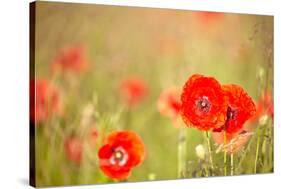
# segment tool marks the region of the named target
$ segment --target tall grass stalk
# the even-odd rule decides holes
[[[257,131],[257,135],[258,139],[257,137],[256,152],[255,159],[254,170],[255,175],[257,172],[257,167],[259,155],[260,141],[260,129],[258,126]]]
[[[210,133],[206,131],[205,133],[206,141],[207,139],[208,150],[210,165],[210,166],[213,172],[214,169],[214,166],[212,154],[212,148],[210,138]],[[213,176],[211,174],[207,176]]]
[[[226,132],[224,129],[224,174],[226,177],[227,173],[227,152],[225,148],[226,146]]]
[[[186,135],[186,129],[184,128],[180,128],[179,130],[178,147],[178,178],[182,178],[186,172],[186,144],[187,140]]]
[[[234,174],[234,155],[231,151],[230,159],[231,157],[231,162],[230,175],[233,176]],[[232,149],[231,148],[231,150],[232,150]]]

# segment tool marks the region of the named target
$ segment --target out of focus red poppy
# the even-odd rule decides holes
[[[273,102],[272,95],[271,93],[266,91],[261,96],[258,102],[257,103],[257,111],[255,115],[250,119],[250,122],[253,123],[257,121],[262,115],[267,114],[273,118],[274,114],[274,106]]]
[[[115,131],[108,135],[103,146],[99,150],[98,154],[99,158],[99,163],[100,167],[104,174],[113,179],[121,180],[125,180],[129,177],[131,173],[131,169],[139,165],[143,162],[145,154],[145,150],[144,145],[141,139],[135,132],[129,131]]]
[[[239,131],[241,132],[231,133],[226,133],[226,141],[224,141],[224,132],[214,132],[212,133],[212,137],[216,144],[220,145],[221,150],[225,150],[229,153],[233,153],[237,152],[245,146],[250,138],[252,134],[246,131]]]
[[[224,13],[214,12],[198,12],[194,13],[200,22],[201,23],[205,25],[207,24],[208,25],[216,22],[222,19],[224,15]]]
[[[37,79],[34,81],[33,79],[30,83],[30,118],[33,123],[39,123],[44,122],[53,115],[61,115],[62,111],[62,107],[61,102],[59,90],[52,84],[47,80],[45,79]]]
[[[243,88],[237,85],[231,84],[229,85],[225,85],[224,84],[223,89],[228,100],[227,119],[224,126],[220,129],[225,129],[227,133],[235,133],[242,129],[246,121],[250,119],[251,117],[255,115],[256,111],[256,108],[254,103],[251,97],[245,92]]]
[[[70,137],[65,139],[64,146],[65,153],[68,159],[73,162],[77,164],[80,164],[82,160],[83,146],[82,141],[79,139],[75,137]]]
[[[195,74],[190,77],[185,84],[181,96],[182,107],[181,112],[182,117],[187,126],[194,127],[200,130],[204,130],[204,131],[217,129],[223,126],[226,120],[227,104],[227,100],[220,84],[215,78],[211,77],[206,77],[201,75]]]
[[[160,95],[157,102],[157,106],[158,110],[161,114],[170,118],[174,118],[180,113],[181,105],[180,97],[181,91],[180,89],[175,87],[171,87],[163,91]]]
[[[65,72],[63,71],[75,73],[80,73],[86,71],[89,65],[87,58],[86,51],[85,47],[82,45],[75,45],[77,46],[66,47],[60,50],[57,55],[53,61],[51,65],[51,69],[54,71]]]
[[[126,79],[121,82],[120,89],[121,95],[123,99],[129,106],[133,106],[138,104],[142,101],[143,101],[146,96],[148,93],[148,88],[146,82],[140,78],[136,77],[131,77]]]
[[[163,115],[169,117],[172,121],[173,126],[177,128],[181,127],[184,124],[180,115],[181,105],[180,97],[181,93],[181,91],[179,88],[175,87],[171,87],[163,91],[160,95],[157,102],[157,107],[159,112]]]

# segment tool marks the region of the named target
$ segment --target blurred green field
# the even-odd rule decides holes
[[[46,78],[55,83],[62,93],[63,113],[62,117],[54,117],[36,126],[36,184],[40,186],[92,184],[115,182],[104,175],[98,167],[97,151],[102,144],[103,138],[111,131],[118,129],[127,129],[136,131],[141,137],[145,145],[147,154],[143,163],[132,170],[132,174],[128,180],[130,182],[152,180],[174,179],[178,178],[178,149],[179,133],[181,129],[173,127],[170,119],[160,114],[157,109],[157,101],[160,94],[163,90],[172,86],[182,87],[190,75],[197,73],[214,77],[223,84],[236,83],[243,87],[256,102],[265,87],[272,95],[273,87],[272,42],[273,32],[273,17],[269,16],[244,15],[240,14],[223,14],[218,18],[207,20],[198,17],[198,12],[177,10],[127,7],[63,3],[36,2],[36,23],[35,78]],[[84,73],[75,75],[67,74],[63,77],[53,76],[50,70],[50,64],[60,49],[73,44],[82,44],[86,46],[90,68]],[[119,91],[120,82],[132,75],[136,75],[148,82],[148,94],[142,103],[130,110],[130,118],[128,126],[127,108],[120,96]],[[185,178],[202,177],[199,173],[201,164],[196,155],[195,147],[200,144],[206,145],[201,131],[195,129],[185,128],[187,139],[186,153],[187,171]],[[256,132],[250,139],[248,151],[242,150],[234,156],[234,161],[237,166],[245,153],[245,158],[234,174],[253,174],[257,139]],[[74,134],[83,139],[85,145],[82,163],[78,165],[70,161],[66,156],[64,149],[64,143],[65,137]],[[257,173],[264,173],[273,172],[273,159],[265,165],[263,159],[272,158],[271,154],[263,152],[261,147],[261,157]],[[97,143],[92,147],[87,140],[89,130],[94,125],[98,128],[99,134]],[[82,125],[83,113],[86,107],[92,107],[94,112],[91,116],[91,123]],[[218,167],[223,167],[223,153],[214,154],[214,159]],[[262,142],[267,137],[271,138],[271,142],[266,143],[264,148],[273,149],[273,135],[266,136],[262,135]],[[272,135],[271,119],[267,123],[268,128],[262,129],[262,131],[269,129]]]

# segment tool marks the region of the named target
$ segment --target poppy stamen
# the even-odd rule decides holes
[[[210,100],[209,102],[208,97],[204,96],[200,98],[199,98],[196,103],[196,105],[202,112],[206,113],[210,111],[211,105]]]
[[[120,147],[117,148],[112,151],[114,151],[110,159],[111,160],[109,160],[112,165],[116,165],[116,164],[120,166],[121,166],[125,165],[128,159],[128,155],[126,151],[125,152],[124,148]]]

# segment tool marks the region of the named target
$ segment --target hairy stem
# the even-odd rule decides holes
[[[230,167],[231,172],[230,173],[232,177],[234,174],[234,155],[231,151],[230,159],[231,157],[231,169]]]
[[[182,178],[184,175],[186,171],[185,169],[186,167],[185,163],[186,161],[186,142],[185,129],[183,128],[182,127],[179,131],[178,148],[178,178]]]
[[[225,177],[227,174],[227,152],[225,148],[224,149],[224,173]],[[224,129],[224,148],[226,145],[226,132]]]
[[[212,153],[212,148],[210,138],[210,133],[206,131],[206,134],[205,132],[206,136],[207,142],[209,154],[209,157],[210,165],[213,172],[214,168]]]
[[[258,134],[257,132],[258,137],[257,135],[258,139],[257,137],[256,151],[255,161],[254,168],[254,172],[256,175],[257,171],[257,166],[259,155],[260,141],[260,128],[258,128]]]

